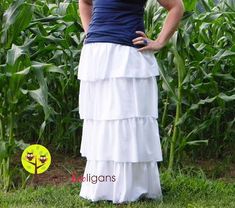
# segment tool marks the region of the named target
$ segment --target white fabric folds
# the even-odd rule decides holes
[[[80,111],[79,109],[81,119],[85,119],[107,120],[127,118],[134,117],[140,117],[151,116],[157,118],[158,116],[158,92],[157,85],[155,77],[149,77],[147,78],[112,78],[95,81],[84,81],[80,82],[80,90],[79,101]]]
[[[89,199],[93,201],[105,200],[112,200],[113,203],[118,203],[135,201],[142,197],[157,199],[162,199],[162,194],[158,169],[157,162],[133,163],[122,163],[111,161],[93,161],[88,160],[87,163],[84,174],[84,180],[82,184],[82,188],[80,194],[84,198]]]
[[[81,185],[80,196],[92,201],[107,200],[117,203],[136,201],[142,197],[158,199],[162,199],[162,196],[159,173],[157,162],[162,161],[162,152],[159,134],[158,119],[158,89],[155,75],[159,76],[158,65],[156,59],[152,53],[148,51],[144,52],[138,52],[136,48],[124,45],[106,42],[96,42],[83,45],[78,68],[78,79],[80,79],[79,100],[79,114],[83,122],[82,138],[80,151],[82,156],[87,158],[87,161],[84,174],[84,180]],[[115,176],[115,181],[103,181],[105,177],[111,178],[111,176]],[[87,178],[102,179],[95,183]]]
[[[159,75],[159,67],[155,57],[153,53],[149,51],[138,52],[136,48],[124,45],[112,43],[95,42],[93,43],[85,44],[82,49],[80,57],[80,62],[78,66],[78,79],[83,80],[89,81],[93,81],[107,78],[118,77],[137,77],[141,78]]]
[[[158,161],[162,161],[162,151],[161,153],[159,134],[158,124],[156,120],[150,117],[133,117],[133,118],[113,120],[97,120],[85,119],[83,123],[83,140],[81,144],[81,150],[82,156],[86,156],[88,160],[111,160],[121,162],[137,162]]]

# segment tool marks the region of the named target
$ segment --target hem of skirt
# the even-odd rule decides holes
[[[139,195],[136,199],[120,201],[116,201],[107,197],[105,197],[98,199],[93,199],[87,196],[83,195],[80,192],[79,197],[81,197],[83,199],[88,200],[92,202],[96,202],[105,201],[115,204],[128,204],[133,202],[137,202],[143,199],[149,199],[156,200],[160,202],[164,201],[163,200],[163,195],[161,194],[156,196],[156,195],[149,194],[147,193],[143,193]]]
[[[134,118],[143,118],[147,117],[154,118],[156,120],[158,120],[158,115],[137,115],[133,116],[133,115],[122,117],[119,116],[110,118],[99,118],[99,119],[95,117],[85,117],[83,114],[82,116],[79,112],[79,116],[80,120],[86,120],[84,119],[91,120],[98,120],[96,121],[103,120],[120,120]]]
[[[161,162],[163,161],[163,157],[161,156],[160,158],[156,158],[141,160],[130,160],[132,161],[127,160],[129,161],[125,160],[126,161],[115,159],[105,159],[107,158],[103,159],[91,158],[84,153],[82,152],[80,152],[81,156],[82,157],[86,158],[87,161],[104,161],[108,162],[112,161],[116,163],[142,163],[157,162]]]
[[[84,81],[88,81],[92,82],[105,80],[108,79],[126,78],[128,79],[129,77],[129,79],[133,78],[140,79],[152,77],[158,77],[161,75],[158,73],[154,74],[152,74],[141,76],[125,75],[114,75],[107,77],[97,77],[93,79],[87,78],[77,75],[77,80]]]

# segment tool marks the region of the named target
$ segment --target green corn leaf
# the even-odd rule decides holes
[[[222,99],[223,101],[227,102],[235,100],[235,94],[229,96],[224,93],[220,93],[218,96],[218,98]]]
[[[222,49],[212,58],[215,60],[220,61],[222,59],[231,57],[235,58],[235,52],[230,51]]]
[[[4,27],[3,33],[1,38],[1,42],[5,45],[6,48],[9,48],[14,40],[15,40],[20,33],[22,31],[28,26],[31,20],[32,16],[33,9],[32,5],[28,4],[23,0],[17,0],[19,1],[14,1],[14,2],[5,12],[3,16],[3,29]]]

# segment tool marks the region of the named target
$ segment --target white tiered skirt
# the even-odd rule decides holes
[[[80,196],[93,201],[108,200],[114,203],[119,203],[135,201],[143,197],[157,199],[162,199],[162,194],[158,166],[157,162],[162,161],[162,152],[159,134],[158,119],[158,90],[156,76],[159,76],[159,68],[155,57],[153,53],[149,51],[139,52],[136,48],[124,45],[107,42],[97,42],[93,43],[84,44],[81,53],[78,69],[78,79],[80,80],[79,99],[79,114],[83,122],[82,138],[80,151],[82,155],[87,158],[83,181],[81,185]]]

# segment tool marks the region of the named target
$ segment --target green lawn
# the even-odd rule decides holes
[[[55,208],[90,207],[129,207],[134,208],[151,207],[174,208],[181,208],[185,207],[192,208],[235,208],[235,183],[226,183],[221,181],[209,180],[198,176],[194,177],[180,174],[174,176],[170,176],[165,173],[161,173],[161,177],[162,189],[164,197],[162,202],[158,201],[150,200],[141,201],[127,204],[128,205],[113,205],[109,202],[100,202],[92,203],[79,197],[79,192],[80,184],[72,184],[56,186],[42,186],[35,189],[31,187],[22,190],[12,191],[8,193],[4,193],[0,192],[0,208],[50,208],[55,207]]]

